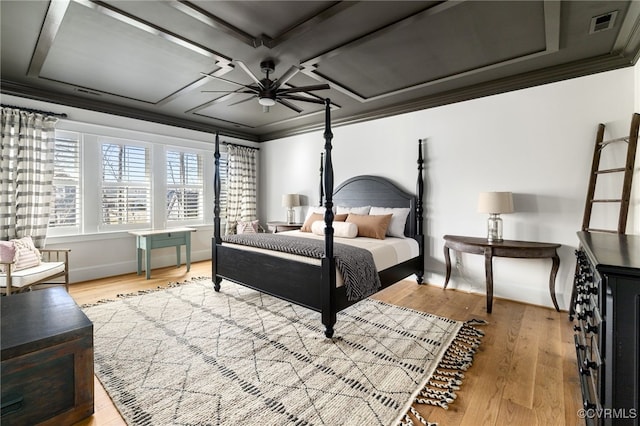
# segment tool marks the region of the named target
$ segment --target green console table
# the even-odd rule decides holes
[[[190,271],[191,237],[191,233],[196,231],[192,228],[174,228],[170,229],[135,231],[128,232],[136,237],[137,259],[137,274],[141,276],[143,251],[145,254],[145,261],[146,279],[150,279],[151,250],[157,248],[176,247],[177,266],[180,267],[181,263],[181,247],[183,244],[186,248],[186,263],[187,271]]]

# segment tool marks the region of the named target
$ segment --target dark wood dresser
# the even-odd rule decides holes
[[[589,425],[640,425],[640,236],[601,233],[579,232],[580,249],[576,252],[577,264],[575,281],[576,291],[574,310],[576,351],[582,391],[584,410],[577,414]]]
[[[0,421],[3,426],[44,424],[53,425],[72,424],[91,415],[94,410],[93,325],[64,288],[58,287],[0,298],[1,316],[0,345],[1,359],[0,370],[2,411]]]

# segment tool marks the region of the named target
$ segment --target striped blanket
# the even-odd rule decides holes
[[[336,267],[342,276],[348,300],[355,301],[363,299],[376,292],[380,289],[381,283],[375,265],[372,254],[367,250],[345,244],[334,243],[334,255]],[[257,234],[248,234],[228,235],[223,237],[223,242],[243,245],[320,259],[324,256],[324,241],[276,234],[261,233]]]

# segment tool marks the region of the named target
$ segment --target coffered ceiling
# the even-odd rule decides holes
[[[96,1],[84,0],[0,1],[1,26],[1,89],[4,93],[211,132],[216,131],[258,142],[322,127],[322,104],[294,100],[293,107],[277,104],[266,109],[243,87],[257,84],[242,65],[262,80],[261,61],[272,59],[276,67],[269,77],[273,80],[289,71],[294,75],[281,86],[286,89],[327,83],[331,88],[300,94],[302,98],[331,99],[334,125],[382,117],[627,66],[635,64],[640,50],[640,1],[375,1],[345,2],[323,1]]]

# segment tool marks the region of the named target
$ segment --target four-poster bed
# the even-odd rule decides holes
[[[219,292],[222,280],[226,279],[308,308],[320,312],[326,337],[332,337],[337,313],[367,296],[356,298],[348,292],[346,279],[344,285],[337,285],[336,256],[333,251],[344,253],[343,237],[340,244],[334,244],[334,207],[348,207],[371,206],[390,209],[408,209],[404,230],[404,238],[411,239],[417,248],[408,259],[402,259],[394,265],[378,271],[379,283],[378,291],[414,274],[418,283],[422,283],[424,272],[424,240],[422,228],[423,159],[422,154],[422,140],[419,141],[417,195],[407,193],[385,178],[374,176],[357,176],[347,180],[334,189],[332,157],[332,137],[330,119],[330,100],[325,101],[325,143],[321,170],[321,204],[324,195],[324,228],[323,251],[320,262],[311,263],[280,256],[276,253],[246,249],[242,246],[230,243],[228,237],[221,236],[220,213],[219,137],[216,133],[215,156],[215,178],[214,237],[212,241],[212,273],[215,290]],[[277,238],[283,234],[279,233],[268,238]],[[402,239],[390,236],[389,241]]]

